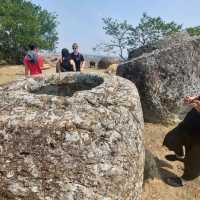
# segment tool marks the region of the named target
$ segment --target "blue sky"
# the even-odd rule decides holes
[[[104,33],[102,28],[103,24],[101,18],[109,16],[121,20],[127,20],[131,24],[136,25],[141,17],[143,12],[147,12],[147,14],[153,17],[159,16],[166,21],[174,21],[179,24],[183,24],[184,27],[200,25],[200,0],[128,0],[32,0],[32,2],[40,5],[51,12],[55,12],[58,16],[59,24],[57,30],[59,34],[58,52],[61,48],[66,47],[70,49],[73,42],[76,42],[80,44],[80,48],[82,53],[95,54],[92,49],[96,44],[105,41],[109,39]]]

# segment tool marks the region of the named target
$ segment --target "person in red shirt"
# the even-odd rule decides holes
[[[27,54],[24,58],[23,62],[25,66],[25,76],[32,75],[37,75],[42,73],[43,61],[42,57],[38,55],[38,50],[36,45],[29,45],[30,49],[27,53]]]

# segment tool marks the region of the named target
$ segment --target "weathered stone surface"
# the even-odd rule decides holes
[[[145,53],[140,56],[120,65],[117,70],[117,74],[130,80],[135,83],[139,91],[144,114],[144,120],[152,122],[163,122],[168,123],[176,121],[183,117],[188,109],[183,103],[182,98],[186,95],[190,95],[200,93],[200,37],[191,37],[186,34],[180,33],[165,39],[158,43],[156,49],[149,53]]]
[[[118,69],[118,64],[113,64],[109,66],[105,71],[105,73],[112,74],[116,75],[117,67]]]
[[[115,64],[119,64],[120,63],[120,59],[119,58],[111,57],[104,57],[100,59],[98,63],[98,69],[105,69],[109,68],[110,65]]]
[[[158,161],[156,157],[147,149],[145,149],[145,160],[144,175],[144,182],[149,179],[152,179],[158,177],[156,178],[160,177],[160,169],[159,171]]]
[[[155,45],[151,44],[148,44],[150,45],[146,45],[132,50],[129,50],[128,57],[129,60],[140,56],[145,53],[149,53],[159,48],[154,44]]]
[[[143,181],[144,153],[142,132],[143,130],[143,119],[139,97],[136,87],[130,81],[114,76],[77,73],[62,73],[60,78],[58,74],[47,77],[39,77],[24,79],[5,86],[0,89],[0,199],[4,198],[18,200],[96,200],[120,200],[124,199],[139,200]]]

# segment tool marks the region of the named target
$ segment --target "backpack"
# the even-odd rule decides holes
[[[37,55],[34,51],[28,51],[27,55],[27,59],[28,59],[30,63],[35,64],[36,64],[38,60],[38,56]]]
[[[70,63],[70,55],[68,49],[64,48],[63,50],[62,48],[62,54],[61,67],[61,71],[64,71],[62,72],[67,71],[73,71],[73,67]]]

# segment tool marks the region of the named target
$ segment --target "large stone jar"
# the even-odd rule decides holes
[[[135,83],[139,91],[144,114],[144,119],[149,122],[176,123],[184,118],[190,108],[183,103],[183,97],[187,95],[200,95],[200,37],[192,37],[185,33],[178,33],[160,41],[154,46],[148,48],[142,47],[133,51],[129,56],[133,58],[127,62],[120,65],[117,70],[118,75],[128,79]]]
[[[144,154],[142,133],[143,129],[143,118],[139,96],[136,88],[132,82],[119,77],[113,76],[77,73],[62,73],[60,76],[56,74],[46,77],[41,76],[19,80],[0,88],[0,199],[27,200],[110,200],[120,200],[124,199],[139,200],[142,187],[143,176]]]

